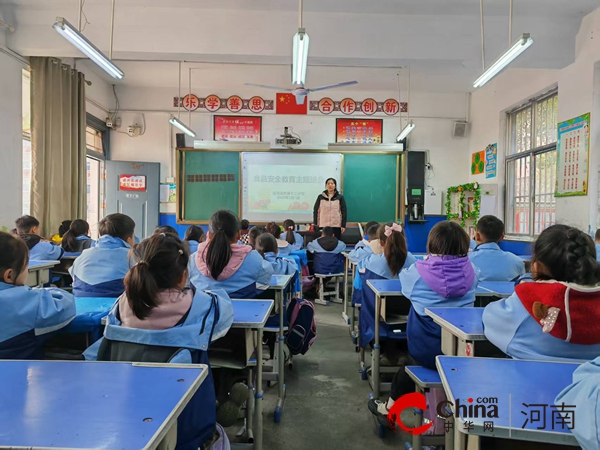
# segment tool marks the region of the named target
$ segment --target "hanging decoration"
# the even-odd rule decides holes
[[[173,104],[174,107],[182,107],[188,111],[194,111],[198,109],[205,109],[209,112],[216,112],[222,108],[226,108],[231,112],[236,113],[246,109],[257,114],[266,111],[274,111],[274,100],[266,100],[258,96],[254,96],[249,99],[243,99],[239,96],[233,95],[227,98],[221,98],[216,95],[210,95],[204,98],[198,97],[193,94],[189,94],[183,97],[174,97]]]
[[[372,115],[376,113],[383,113],[389,116],[393,116],[401,112],[408,112],[408,103],[404,102],[400,103],[396,100],[392,98],[379,102],[371,98],[366,99],[361,101],[357,101],[351,98],[345,98],[340,101],[335,101],[328,97],[319,100],[309,101],[309,111],[317,111],[323,114],[327,115],[333,112],[340,112],[347,115],[358,113],[366,115]]]
[[[466,228],[466,220],[473,220],[473,226],[476,226],[480,214],[481,192],[480,185],[476,182],[457,186],[449,187],[447,191],[446,204],[446,210],[447,220],[459,220],[461,227]]]

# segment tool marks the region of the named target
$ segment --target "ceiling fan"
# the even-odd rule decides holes
[[[292,88],[287,88],[249,83],[244,84],[247,86],[276,90],[283,92],[290,92],[295,96],[297,104],[303,104],[307,95],[311,92],[321,91],[336,88],[357,84],[357,81],[351,81],[345,82],[313,88],[307,88],[305,87],[309,41],[309,37],[302,25],[303,0],[299,0],[299,27],[298,32],[294,35],[293,42]]]

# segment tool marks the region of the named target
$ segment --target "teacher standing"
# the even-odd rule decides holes
[[[345,230],[347,218],[347,212],[346,203],[344,198],[337,189],[337,181],[333,178],[328,178],[325,183],[326,189],[317,197],[313,211],[313,218],[315,226],[319,228],[332,227],[337,238],[341,240],[341,235]]]

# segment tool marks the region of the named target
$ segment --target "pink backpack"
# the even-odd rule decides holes
[[[287,310],[287,317],[289,325],[287,335],[286,333],[285,341],[292,355],[305,354],[315,341],[317,336],[314,305],[310,301],[293,298]]]

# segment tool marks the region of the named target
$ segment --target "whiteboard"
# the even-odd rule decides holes
[[[266,152],[242,152],[242,217],[252,222],[268,222],[273,221],[280,223],[287,219],[291,219],[298,223],[313,223],[313,207],[318,195],[325,189],[325,179],[330,178],[336,178],[339,191],[343,156],[339,153],[288,153]]]

